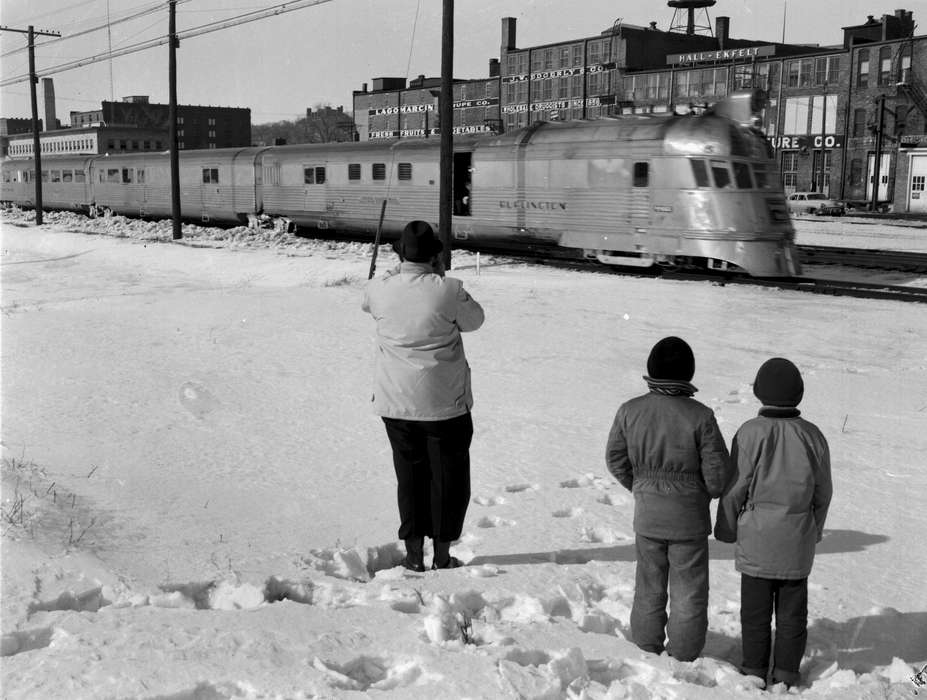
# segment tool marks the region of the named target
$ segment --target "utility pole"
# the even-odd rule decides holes
[[[41,155],[36,88],[38,81],[35,68],[34,39],[35,35],[60,37],[60,33],[47,31],[36,31],[31,24],[27,30],[15,29],[0,27],[1,31],[10,31],[28,34],[28,40],[30,96],[31,100],[32,122],[35,174],[34,178],[35,184],[35,198],[36,225],[43,225],[43,217],[41,162]],[[46,123],[45,127],[47,131],[51,126]]]
[[[878,204],[878,198],[880,173],[883,139],[885,104],[885,95],[879,96],[879,117],[876,144],[876,150],[874,162],[870,211],[876,211]]]
[[[440,138],[439,219],[439,239],[444,246],[442,255],[445,269],[451,269],[451,234],[453,195],[453,43],[454,21],[454,0],[443,0],[441,82],[439,104]]]
[[[177,126],[177,96],[176,73],[176,50],[179,45],[179,41],[176,34],[176,0],[169,0],[169,123],[170,159],[171,193],[172,213],[172,240],[178,240],[182,238],[178,143]]]
[[[821,139],[821,152],[820,175],[820,192],[824,195],[825,185],[825,170],[826,148],[826,128],[827,106],[827,83],[825,80],[823,87],[823,105],[822,116]]]

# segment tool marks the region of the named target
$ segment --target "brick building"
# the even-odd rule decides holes
[[[145,150],[160,151],[169,148],[169,105],[150,103],[146,96],[131,96],[118,102],[103,101],[100,110],[70,113],[71,127],[40,132],[40,146],[43,154],[89,154]],[[251,124],[250,109],[187,105],[177,105],[178,145],[180,149],[207,149],[251,145]],[[8,157],[31,157],[33,150],[32,133],[21,133],[4,139]],[[48,116],[54,114],[54,108],[46,105],[47,122],[52,123]],[[11,120],[29,122],[31,131],[31,120]]]
[[[617,114],[699,111],[734,90],[765,90],[768,104],[761,117],[787,191],[815,190],[860,203],[888,203],[898,211],[927,211],[927,36],[916,36],[913,12],[901,9],[878,18],[870,15],[864,23],[843,28],[843,43],[835,46],[797,45],[732,38],[729,17],[716,17],[713,36],[616,22],[596,36],[518,49],[515,18],[503,18],[499,60],[491,59],[488,78],[454,82],[454,131],[503,131],[522,127],[538,120],[599,118]],[[379,78],[354,93],[355,121],[360,140],[437,135],[440,79],[421,76],[407,85],[402,78]]]

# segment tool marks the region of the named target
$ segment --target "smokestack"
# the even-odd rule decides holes
[[[489,77],[499,77],[500,73],[500,63],[499,59],[493,58],[489,58],[489,66],[488,73]]]
[[[716,25],[715,34],[718,41],[719,49],[724,50],[729,37],[730,29],[730,18],[725,16],[716,17]]]
[[[516,18],[510,17],[504,17],[502,20],[502,52],[512,51],[516,49]]]
[[[55,97],[53,79],[49,78],[42,78],[44,101],[44,122],[46,131],[57,129]]]

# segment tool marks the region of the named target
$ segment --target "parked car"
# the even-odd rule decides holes
[[[790,212],[797,215],[806,214],[829,215],[843,215],[846,211],[846,203],[833,199],[820,192],[794,192],[787,197],[787,204]]]

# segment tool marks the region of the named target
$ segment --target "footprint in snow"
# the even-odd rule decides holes
[[[478,496],[473,498],[473,502],[479,505],[486,506],[491,506],[506,504],[506,499],[501,496]]]
[[[212,395],[206,387],[198,383],[192,382],[186,382],[179,388],[178,398],[181,405],[194,416],[201,419],[216,409],[219,404],[218,400]]]
[[[488,516],[484,516],[477,521],[476,526],[482,528],[490,528],[502,526],[512,526],[516,524],[516,521],[507,519],[496,516],[490,517]]]
[[[583,508],[579,507],[574,507],[570,508],[566,508],[557,510],[552,513],[553,518],[571,518],[576,517],[580,515],[584,512]]]
[[[522,483],[505,486],[505,491],[509,493],[517,493],[522,492],[528,490],[537,490],[539,489],[538,485],[534,484]]]

